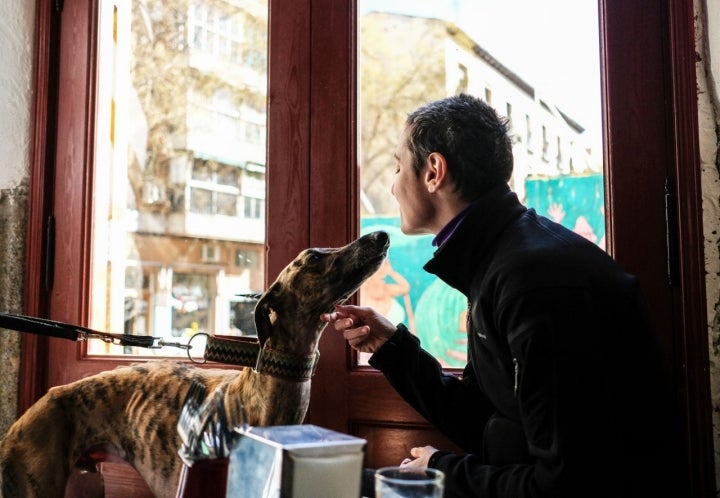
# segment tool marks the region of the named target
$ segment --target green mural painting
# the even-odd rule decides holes
[[[405,323],[413,333],[417,335],[425,349],[435,356],[444,365],[450,367],[464,367],[466,357],[465,320],[467,302],[463,295],[434,276],[422,270],[423,265],[431,258],[434,251],[432,244],[432,236],[406,236],[400,230],[400,220],[396,217],[365,217],[361,222],[362,234],[377,230],[385,230],[390,236],[390,247],[388,255],[388,267],[380,270],[380,278],[389,292],[383,297],[379,291],[363,288],[361,292],[362,304],[372,306],[387,316],[395,323]],[[398,279],[403,279],[406,283],[406,294],[392,296],[391,289],[398,285]],[[367,293],[372,291],[373,297],[368,299]]]
[[[534,207],[538,213],[576,232],[605,249],[604,187],[602,174],[591,174],[579,176],[566,176],[535,178],[530,177],[525,180],[526,197],[526,205]]]

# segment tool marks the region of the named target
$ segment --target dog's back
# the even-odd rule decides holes
[[[3,497],[62,497],[67,479],[75,462],[84,454],[98,448],[111,453],[133,465],[151,487],[177,478],[180,469],[176,451],[180,444],[177,429],[178,414],[188,388],[193,378],[200,378],[210,391],[240,374],[236,370],[197,369],[180,362],[166,361],[153,361],[110,370],[66,385],[53,388],[27,411],[25,415],[13,425],[0,445],[0,463],[2,470]]]

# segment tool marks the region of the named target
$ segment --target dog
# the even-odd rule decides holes
[[[67,481],[74,465],[96,449],[129,462],[144,479],[153,493],[160,498],[173,498],[176,494],[183,464],[178,453],[182,443],[176,427],[184,399],[193,380],[201,380],[209,394],[219,387],[223,389],[230,422],[241,420],[243,415],[229,409],[237,404],[230,401],[239,397],[244,407],[246,423],[253,426],[302,424],[309,404],[311,383],[308,379],[290,379],[259,367],[234,370],[202,368],[186,363],[168,360],[155,360],[116,368],[66,385],[52,388],[14,423],[0,444],[3,498],[59,498],[64,496]],[[387,255],[390,240],[385,232],[372,232],[341,248],[305,249],[288,265],[258,301],[255,308],[255,321],[261,352],[279,352],[284,355],[305,358],[315,356],[324,326],[319,317],[350,297],[370,275],[376,272]]]

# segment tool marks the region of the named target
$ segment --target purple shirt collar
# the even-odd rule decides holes
[[[448,223],[441,229],[432,241],[432,245],[435,247],[440,247],[450,238],[461,222],[466,216],[469,210],[476,204],[473,202],[465,208],[459,213]]]

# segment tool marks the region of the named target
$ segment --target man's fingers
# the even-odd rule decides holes
[[[370,334],[370,327],[366,325],[355,326],[359,323],[362,323],[362,319],[355,312],[359,307],[348,305],[343,306],[337,305],[334,311],[320,315],[320,320],[327,323],[337,331],[342,332],[343,336],[348,342],[351,347],[361,350],[363,344],[367,339]]]
[[[338,311],[332,311],[334,312],[325,313],[320,315],[320,320],[329,323],[336,323],[340,320],[344,319],[348,319],[350,318],[348,314]],[[352,325],[352,320],[349,324]],[[346,323],[348,322],[343,322]]]
[[[346,340],[351,341],[351,344],[359,342],[365,339],[368,335],[370,331],[368,326],[364,326],[356,328],[348,329],[344,330],[343,335]]]
[[[347,313],[351,311],[352,310],[357,309],[357,306],[346,304],[339,304],[335,306],[335,311],[343,313]]]
[[[322,321],[326,322],[328,323],[336,321],[338,319],[338,315],[337,312],[331,312],[329,313],[324,313],[320,315],[321,322]]]

